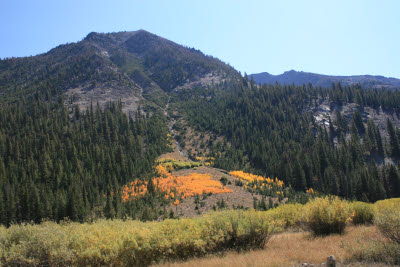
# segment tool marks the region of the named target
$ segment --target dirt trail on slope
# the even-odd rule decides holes
[[[253,194],[243,187],[234,185],[238,179],[230,175],[228,171],[207,166],[202,166],[200,167],[173,171],[173,174],[177,176],[184,176],[189,175],[192,173],[205,174],[209,174],[212,180],[219,181],[224,175],[227,179],[226,188],[233,191],[229,193],[215,194],[204,196],[200,196],[200,203],[195,203],[196,198],[194,197],[183,199],[179,205],[169,207],[167,211],[173,210],[175,215],[181,217],[191,217],[198,216],[219,208],[217,203],[223,200],[226,206],[224,207],[229,209],[236,208],[253,208],[254,198],[261,201],[261,196],[259,195]],[[187,153],[183,152],[179,144],[175,138],[178,133],[172,128],[177,121],[169,115],[168,110],[170,99],[169,99],[166,106],[163,110],[164,114],[169,118],[168,124],[173,140],[172,144],[173,152],[167,153],[160,155],[159,159],[164,158],[170,158],[175,160],[189,162],[190,160],[188,157]]]
[[[209,174],[212,180],[219,181],[224,175],[228,180],[226,188],[233,191],[229,193],[215,194],[204,196],[200,196],[200,203],[195,203],[196,197],[190,197],[182,200],[180,204],[176,206],[172,206],[167,209],[167,211],[173,210],[175,215],[182,217],[192,217],[204,214],[215,209],[219,208],[217,203],[223,200],[227,206],[224,207],[230,209],[239,207],[244,208],[253,208],[254,198],[261,201],[261,196],[253,194],[241,186],[235,186],[236,178],[230,175],[228,171],[207,166],[202,166],[200,167],[173,171],[173,174],[177,176],[186,176],[192,173],[205,174]],[[189,162],[190,160],[185,153],[181,152],[178,142],[174,139],[172,146],[174,150],[173,152],[163,154],[158,158],[170,158],[181,161]],[[173,131],[172,128],[174,121],[170,122],[170,130]],[[177,133],[172,133],[173,137]]]

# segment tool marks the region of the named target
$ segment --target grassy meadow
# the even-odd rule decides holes
[[[145,266],[153,264],[212,266],[222,265],[244,266],[248,265],[283,266],[298,264],[302,262],[319,263],[333,253],[340,262],[359,262],[391,264],[400,264],[400,199],[390,199],[371,204],[359,202],[350,202],[334,197],[314,198],[305,205],[297,204],[285,204],[267,211],[256,211],[230,210],[214,212],[200,217],[185,219],[171,219],[159,222],[143,222],[131,220],[100,220],[84,224],[66,221],[59,223],[45,221],[40,224],[13,225],[9,227],[0,227],[0,265],[41,266],[72,265],[76,266],[99,265],[116,265]]]

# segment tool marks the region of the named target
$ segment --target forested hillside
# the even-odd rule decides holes
[[[366,90],[357,85],[344,87],[340,85],[324,89],[310,86],[278,85],[264,85],[260,87],[244,79],[242,84],[227,83],[205,90],[182,91],[176,94],[176,107],[190,125],[200,132],[210,132],[218,136],[224,136],[223,141],[215,142],[211,141],[206,144],[210,149],[210,156],[215,157],[215,166],[225,169],[242,169],[252,172],[279,178],[297,190],[304,191],[309,188],[328,194],[367,201],[374,201],[388,197],[400,196],[400,178],[397,164],[399,157],[399,130],[388,118],[385,129],[379,129],[373,119],[363,119],[361,114],[364,107],[380,108],[392,114],[399,114],[400,92],[384,90]],[[326,123],[321,123],[316,120],[314,111],[318,109],[320,103],[327,100],[333,105],[341,107],[349,103],[355,103],[358,107],[350,119],[345,119],[338,108],[333,117],[328,118]],[[386,130],[389,136],[383,136],[382,130]]]
[[[143,180],[153,175],[153,165],[157,156],[168,149],[167,130],[164,116],[156,113],[147,117],[137,114],[132,118],[123,113],[121,103],[111,103],[103,109],[94,103],[87,111],[80,111],[78,106],[71,108],[66,107],[62,96],[57,95],[53,96],[49,90],[44,94],[37,93],[34,97],[22,98],[18,102],[2,106],[0,112],[0,223],[7,224],[13,222],[30,221],[39,222],[45,218],[58,221],[68,217],[75,221],[83,221],[91,218],[102,217],[142,216],[141,210],[144,206],[130,208],[122,205],[120,188],[125,184],[141,176]]]

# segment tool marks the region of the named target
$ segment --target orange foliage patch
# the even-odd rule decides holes
[[[224,187],[220,182],[212,180],[210,174],[204,174],[192,173],[186,176],[176,176],[168,172],[167,168],[160,164],[156,168],[159,177],[154,178],[152,181],[157,191],[164,195],[164,199],[175,199],[174,204],[175,205],[179,204],[179,200],[197,195],[212,193],[215,194],[228,193],[232,191]],[[122,192],[122,200],[125,202],[133,198],[139,198],[144,196],[147,192],[147,183],[145,182],[140,183],[135,180],[128,185],[124,185]]]

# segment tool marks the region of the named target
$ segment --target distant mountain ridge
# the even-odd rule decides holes
[[[359,84],[366,88],[375,88],[400,89],[400,79],[393,78],[389,78],[382,76],[365,75],[345,76],[332,76],[306,72],[300,71],[291,70],[279,75],[273,75],[266,72],[255,74],[250,74],[249,77],[253,77],[254,81],[259,84],[274,84],[277,82],[281,84],[292,84],[299,85],[311,83],[315,86],[328,87],[339,82],[343,85]]]

